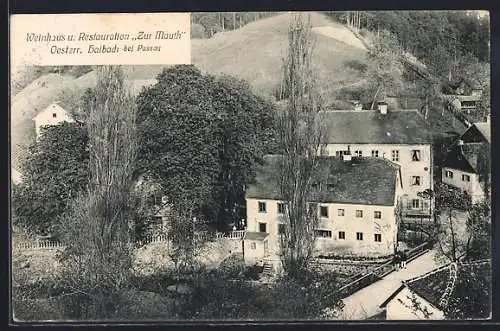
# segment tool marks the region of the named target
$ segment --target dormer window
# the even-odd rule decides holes
[[[55,118],[57,117],[57,114],[56,113],[52,113],[52,117]]]

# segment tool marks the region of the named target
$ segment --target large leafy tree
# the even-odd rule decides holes
[[[179,208],[188,201],[195,215],[217,220],[225,219],[224,214],[233,210],[237,203],[243,203],[244,185],[252,179],[254,165],[266,151],[268,136],[272,131],[271,106],[253,94],[247,84],[228,77],[217,78],[203,74],[193,66],[180,65],[165,69],[158,77],[158,83],[144,90],[138,97],[139,160],[142,170],[161,184],[170,203]]]
[[[59,125],[45,127],[39,140],[30,147],[30,152],[24,161],[23,172],[23,180],[13,193],[13,213],[16,217],[17,222],[28,230],[40,234],[45,234],[56,231],[59,218],[66,209],[69,202],[86,187],[88,180],[88,164],[89,160],[88,143],[88,135],[85,126],[78,122],[72,123],[65,122]]]

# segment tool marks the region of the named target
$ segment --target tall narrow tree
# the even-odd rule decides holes
[[[280,190],[283,200],[289,202],[285,216],[285,230],[281,238],[281,258],[284,269],[287,274],[293,277],[299,276],[302,270],[307,267],[313,250],[315,226],[317,222],[317,211],[309,208],[308,199],[311,186],[311,180],[316,167],[318,150],[322,147],[323,130],[320,124],[319,114],[322,109],[322,101],[318,90],[312,65],[313,45],[310,16],[305,20],[302,13],[297,13],[292,16],[289,29],[289,40],[288,53],[283,66],[283,77],[281,98],[285,99],[285,106],[279,112],[277,123],[280,142],[284,156],[279,163],[280,185]]]
[[[67,277],[72,287],[85,296],[79,298],[83,306],[86,301],[91,305],[84,316],[75,316],[82,318],[107,318],[114,311],[115,297],[123,287],[131,267],[130,236],[129,226],[132,217],[131,202],[132,177],[135,167],[136,156],[135,103],[124,85],[123,73],[120,67],[106,66],[97,68],[98,79],[94,99],[89,104],[87,123],[89,138],[89,180],[88,191],[76,200],[63,226],[63,241],[67,247],[64,262]]]

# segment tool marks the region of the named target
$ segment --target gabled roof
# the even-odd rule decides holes
[[[475,123],[466,131],[472,131],[476,130],[480,133],[486,142],[491,143],[491,128],[490,123],[484,122],[477,122],[479,123]]]
[[[344,161],[337,157],[319,157],[318,167],[314,175],[313,182],[317,184],[310,194],[309,200],[317,202],[393,206],[395,199],[396,185],[400,184],[396,181],[399,166],[385,159],[379,158],[364,157],[360,158],[353,157],[351,161]],[[246,192],[246,198],[281,200],[279,185],[280,162],[283,156],[277,155],[269,155],[264,158],[264,164],[257,169],[256,179],[254,183],[250,184]]]
[[[402,282],[402,285],[387,299],[380,305],[381,309],[385,307],[402,289],[406,287],[432,305],[442,310],[446,308],[451,299],[456,303],[457,300],[462,300],[467,306],[467,298],[458,297],[457,289],[460,288],[460,295],[474,290],[470,283],[470,279],[478,279],[478,277],[491,277],[491,260],[482,260],[461,264],[456,264],[452,263],[442,266],[422,275]]]
[[[358,111],[346,110],[332,110],[322,113],[327,128],[326,143],[369,143],[392,144],[430,144],[432,140],[428,127],[422,115],[416,110],[390,110],[384,115],[375,110],[362,110]]]
[[[268,233],[264,232],[250,232],[246,231],[243,239],[247,240],[251,240],[262,241],[268,236]]]
[[[60,105],[56,102],[53,102],[45,108],[39,112],[38,111],[37,115],[32,118],[32,120],[36,120],[40,115],[46,112],[53,111],[63,112],[68,114],[69,117],[69,113]]]

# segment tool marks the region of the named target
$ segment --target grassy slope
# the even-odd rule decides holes
[[[249,24],[237,30],[216,34],[212,39],[192,39],[192,62],[203,70],[215,74],[229,74],[247,80],[257,93],[264,95],[272,95],[280,83],[282,58],[286,56],[288,26],[290,14],[284,14],[260,20]],[[345,65],[347,61],[358,60],[362,62],[366,62],[366,51],[362,49],[318,33],[314,33],[316,41],[315,58],[314,62],[318,71],[321,86],[328,91],[332,91],[340,86],[350,84],[360,80],[359,73]],[[313,27],[331,26],[344,32],[341,39],[350,34],[355,38],[345,27],[329,20],[323,15],[318,13],[311,13],[311,22]]]
[[[192,63],[204,71],[214,74],[229,74],[247,80],[256,92],[264,96],[273,95],[281,79],[281,61],[286,54],[289,14],[283,14],[248,24],[240,29],[217,34],[211,39],[192,39]],[[62,105],[73,102],[79,98],[87,88],[95,86],[96,80],[95,73],[91,72],[78,78],[48,74],[37,79],[13,97],[11,112],[11,128],[13,152],[17,149],[17,145],[27,145],[34,137],[34,123],[31,118],[54,101],[62,101]],[[366,51],[339,40],[355,41],[354,35],[341,25],[330,21],[323,14],[311,13],[312,27],[333,27],[339,34],[338,40],[319,33],[314,33],[316,39],[315,64],[319,74],[320,86],[327,92],[331,92],[341,86],[354,83],[360,80],[358,72],[346,66],[346,62],[353,60],[366,61]],[[156,76],[164,66],[156,65],[154,66],[124,66],[125,72],[134,92],[139,91],[142,86],[153,83]]]

